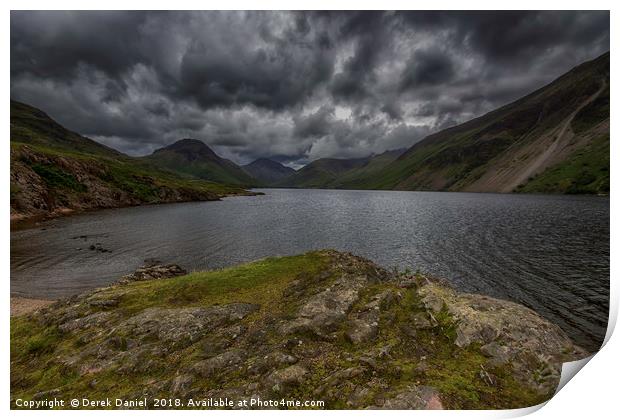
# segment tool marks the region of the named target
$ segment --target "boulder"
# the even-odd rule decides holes
[[[136,281],[171,278],[188,274],[186,270],[175,264],[163,264],[158,261],[150,261],[139,268],[133,273],[122,277],[121,279],[121,283],[126,283]]]
[[[323,385],[330,387],[336,387],[345,382],[364,374],[368,370],[362,366],[355,366],[341,370],[340,370],[330,375],[323,380]]]
[[[156,338],[162,344],[169,345],[173,348],[182,348],[197,341],[215,329],[240,320],[257,310],[259,305],[243,303],[235,303],[226,305],[216,306],[205,308],[180,308],[176,309],[166,308],[149,308],[134,316],[124,321],[118,326],[118,330],[126,335],[140,341]]]
[[[373,339],[377,336],[378,332],[378,323],[375,319],[368,320],[360,318],[361,319],[355,319],[349,322],[349,326],[345,333],[345,337],[353,344],[359,344]]]
[[[245,351],[237,349],[233,349],[220,354],[209,359],[198,362],[192,366],[192,371],[203,377],[209,377],[221,374],[224,370],[237,367],[248,357]]]
[[[432,327],[432,325],[427,314],[423,312],[417,312],[419,313],[414,313],[411,317],[411,321],[413,325],[416,329],[427,329]]]
[[[392,398],[386,399],[381,407],[371,407],[374,408],[397,410],[413,409],[424,410],[432,410],[443,409],[443,405],[440,398],[438,391],[434,388],[427,386],[410,386],[409,389],[398,394]]]
[[[119,303],[119,299],[91,299],[93,300],[88,300],[87,303],[91,306],[96,308],[107,309],[117,307]]]
[[[286,368],[281,369],[274,372],[266,378],[264,384],[266,388],[277,393],[284,392],[289,388],[301,384],[308,373],[307,369],[299,365],[293,365]]]
[[[195,380],[195,376],[188,374],[182,374],[176,376],[172,381],[170,385],[170,391],[174,396],[181,395],[185,395],[189,391],[191,386]]]
[[[346,318],[353,305],[359,299],[358,290],[362,288],[364,284],[358,279],[342,278],[332,286],[312,296],[302,305],[297,314],[297,318],[290,322],[285,323],[281,328],[281,332],[284,334],[303,332],[311,332],[319,336],[324,336],[335,331],[338,327]]]
[[[70,320],[58,326],[61,332],[67,333],[94,327],[101,327],[105,325],[113,316],[113,314],[109,312],[99,312],[82,317]]]
[[[369,398],[371,394],[371,390],[367,387],[357,385],[349,395],[346,402],[347,406],[354,408],[360,408],[365,400]]]
[[[491,359],[491,364],[495,366],[503,365],[509,362],[513,355],[513,352],[510,351],[509,347],[501,345],[495,342],[493,342],[483,345],[480,349],[481,353]]]
[[[249,365],[248,370],[254,374],[261,374],[276,369],[297,363],[298,358],[289,354],[279,351],[274,351],[263,356],[259,356]]]
[[[431,313],[437,309],[436,302],[442,302],[441,310],[445,310],[453,318],[456,334],[454,343],[457,347],[464,348],[474,344],[481,345],[481,352],[490,358],[489,365],[501,365],[510,361],[514,367],[517,379],[544,394],[553,391],[557,385],[561,371],[561,366],[564,361],[575,360],[586,357],[588,352],[575,345],[557,325],[551,323],[529,308],[516,303],[476,294],[459,294],[452,289],[430,282],[419,289],[419,293],[426,308]]]

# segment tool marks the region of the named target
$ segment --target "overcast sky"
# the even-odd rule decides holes
[[[258,157],[270,157],[295,167],[321,157],[353,158],[411,145],[428,134],[475,117],[539,88],[574,66],[609,50],[609,12],[140,12],[27,12],[11,12],[11,96],[41,109],[66,127],[131,155],[143,155],[187,136],[203,140],[221,155],[244,164]]]

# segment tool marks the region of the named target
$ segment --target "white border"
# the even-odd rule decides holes
[[[222,2],[187,0],[177,0],[173,2],[139,0],[111,0],[86,4],[82,1],[58,1],[52,2],[24,0],[20,1],[8,1],[6,12],[2,17],[2,65],[0,70],[4,75],[4,100],[1,113],[5,131],[4,154],[0,164],[7,180],[9,173],[9,162],[8,143],[10,120],[9,90],[10,84],[10,9],[61,9],[74,10],[97,9],[139,9],[143,10],[172,9],[198,10],[219,8],[245,10],[265,9],[288,10],[319,10],[324,9],[357,10],[375,9],[398,10],[414,9],[419,10],[459,10],[466,6],[472,9],[541,9],[554,10],[573,9],[577,10],[588,9],[611,10],[611,46],[616,39],[615,27],[618,20],[612,1],[538,1],[526,0],[508,3],[475,0],[466,2],[437,0],[425,3],[388,0],[379,1],[357,0],[342,1],[326,0],[304,1],[264,0],[258,3],[245,0],[229,0]],[[608,418],[617,413],[618,385],[620,343],[617,338],[611,335],[617,319],[618,307],[618,283],[616,279],[616,265],[611,263],[611,298],[609,327],[605,346],[583,369],[576,380],[572,380],[546,404],[532,408],[500,411],[391,412],[385,411],[378,412],[348,411],[294,412],[294,417],[303,419],[319,417],[369,419],[378,415],[393,418],[457,418],[462,419],[511,418],[528,414],[534,419],[561,418]],[[0,405],[6,413],[9,409],[9,368],[10,270],[10,236],[9,187],[6,181],[0,184],[5,203],[2,208],[4,214],[2,226],[4,240],[1,245],[4,262],[2,269],[4,305],[5,313],[1,326],[4,343],[0,350],[5,368]],[[125,418],[169,419],[170,415],[204,419],[206,416],[218,419],[248,416],[275,419],[288,417],[291,413],[280,411],[256,412],[223,412],[219,411],[199,412],[186,411],[173,413],[166,411],[132,412],[124,411],[113,414]],[[9,416],[16,418],[38,418],[44,416],[54,418],[83,418],[85,412],[64,410],[54,412],[10,411]],[[614,218],[618,214],[616,197],[618,181],[617,173],[612,168],[611,217],[611,233],[616,232]],[[618,147],[613,140],[611,146],[611,161],[615,162],[619,156]],[[96,418],[106,418],[109,413],[100,411],[90,411],[87,415]],[[616,68],[616,55],[611,54],[611,71]],[[617,253],[612,239],[611,258],[613,263]],[[612,133],[618,121],[612,113]],[[612,103],[616,103],[612,82]]]

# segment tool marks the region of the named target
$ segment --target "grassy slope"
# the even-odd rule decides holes
[[[490,161],[504,153],[511,153],[510,148],[518,144],[525,145],[556,125],[582,102],[599,88],[603,79],[609,77],[609,53],[597,59],[579,66],[547,86],[515,102],[476,119],[430,136],[413,146],[402,156],[373,177],[366,179],[359,184],[359,188],[390,189],[457,190],[478,179],[485,170]],[[589,158],[596,159],[587,163],[594,166],[602,166],[609,162],[608,154],[590,154]],[[609,118],[608,109],[606,113],[598,113],[595,118]],[[527,191],[538,191],[535,183]]]
[[[163,170],[151,164],[146,163],[139,159],[122,155],[114,156],[103,156],[97,153],[79,152],[37,144],[33,144],[11,140],[11,149],[18,151],[23,147],[53,158],[76,160],[86,165],[103,165],[108,171],[102,179],[103,182],[128,193],[141,201],[148,203],[157,203],[159,198],[158,193],[158,187],[164,186],[173,189],[184,189],[201,193],[212,193],[223,196],[231,194],[239,194],[245,192],[242,188],[201,180],[183,177],[171,172]],[[80,192],[87,192],[86,188],[72,175],[59,167],[43,164],[32,164],[33,170],[47,182],[49,187]]]
[[[53,120],[41,110],[16,101],[11,101],[11,143],[23,143],[39,147],[43,150],[49,150],[62,151],[73,156],[80,154],[88,155],[105,156],[111,158],[120,158],[125,157],[122,153],[68,130]]]
[[[326,343],[323,352],[304,383],[289,390],[284,396],[288,398],[309,399],[320,384],[331,373],[354,366],[352,360],[364,356],[370,349],[391,348],[389,358],[380,362],[376,369],[382,380],[370,379],[365,375],[348,379],[344,386],[351,390],[357,385],[370,387],[372,392],[365,404],[371,404],[375,393],[390,394],[410,384],[424,383],[436,387],[441,393],[445,408],[523,407],[539,403],[548,398],[518,384],[509,372],[501,368],[488,368],[497,382],[492,386],[480,378],[480,366],[486,360],[475,345],[462,349],[454,346],[454,322],[449,315],[437,314],[438,325],[432,329],[419,331],[412,346],[397,326],[411,323],[411,314],[425,310],[415,289],[400,289],[393,282],[371,286],[364,290],[355,308],[362,308],[377,293],[387,290],[404,294],[401,303],[384,313],[381,323],[388,323],[391,328],[383,328],[374,342],[355,346],[343,338],[334,343]],[[118,310],[127,318],[148,307],[205,307],[235,302],[258,303],[262,309],[242,321],[249,329],[258,328],[266,333],[268,344],[287,340],[274,328],[274,318],[290,316],[299,306],[299,301],[285,295],[285,289],[300,278],[308,278],[327,271],[331,279],[341,277],[339,269],[331,265],[327,254],[320,251],[292,257],[271,258],[223,270],[195,273],[173,279],[147,281],[112,287],[99,293],[96,297],[122,296]],[[201,341],[172,354],[160,356],[162,369],[150,369],[145,372],[121,373],[114,368],[91,374],[82,375],[60,362],[59,356],[64,357],[79,353],[86,343],[104,342],[106,338],[89,329],[78,333],[62,333],[54,326],[45,326],[31,317],[11,318],[11,380],[12,398],[30,398],[40,390],[58,389],[57,397],[87,396],[92,399],[123,397],[159,381],[167,379],[180,367],[204,359]],[[202,379],[191,387],[204,390],[238,386],[249,380],[242,374],[231,372],[223,376],[216,375]],[[416,369],[419,354],[428,354],[424,363],[430,367],[423,372]],[[343,402],[331,402],[328,408],[346,408]],[[75,311],[93,311],[84,302]],[[312,286],[319,291],[326,279],[322,280]],[[344,351],[349,357],[341,357]]]
[[[319,159],[314,161],[297,171],[297,173],[281,181],[278,185],[294,186],[300,188],[361,188],[378,173],[401,154],[402,150],[396,151],[388,151],[378,155],[367,158],[355,159]]]
[[[123,287],[127,294],[123,296],[120,309],[127,318],[146,308],[154,306],[180,308],[242,302],[261,304],[262,312],[246,320],[251,323],[257,316],[264,315],[266,310],[276,312],[289,310],[281,300],[283,289],[300,274],[314,275],[328,264],[326,259],[316,252],[293,257],[271,258],[223,270],[193,273],[186,276],[169,279],[138,282]],[[79,351],[82,344],[76,336],[63,336],[56,327],[45,327],[25,316],[11,319],[11,367],[14,398],[31,398],[37,390],[62,388],[65,395],[81,394],[89,388],[88,384],[93,378],[79,376],[74,372],[64,372],[55,359],[59,354],[70,354]],[[115,372],[108,372],[96,378],[101,386],[94,391],[87,391],[93,398],[113,398],[122,396],[129,390],[135,389],[136,385],[160,377],[166,377],[170,372],[160,371],[133,375],[122,375]],[[200,349],[198,345],[185,350],[182,358],[197,359]],[[88,308],[81,307],[77,310],[84,310]]]
[[[262,158],[263,159],[258,159],[249,164],[242,167],[246,172],[265,185],[273,185],[285,178],[295,174],[295,170],[270,159]]]
[[[176,173],[182,174],[196,179],[200,179],[232,185],[244,186],[249,187],[258,184],[256,180],[233,162],[223,159],[216,161],[197,161],[187,162],[181,159],[173,151],[162,151],[155,155],[151,155],[145,159],[160,167],[165,168]]]
[[[89,187],[79,181],[74,169],[79,168],[85,171],[102,186],[116,192],[117,196],[124,195],[134,204],[163,202],[162,190],[181,192],[180,196],[190,199],[213,199],[227,195],[245,193],[239,187],[192,179],[163,170],[138,158],[132,158],[70,131],[56,123],[41,111],[26,105],[11,101],[11,139],[12,173],[21,164],[33,170],[44,182],[52,198],[58,198],[56,205],[72,208],[72,202],[89,200]],[[11,182],[11,197],[12,201],[24,193],[28,186],[20,186]]]
[[[525,185],[517,189],[518,192],[564,193],[573,194],[609,194],[610,176],[609,159],[610,149],[609,134],[592,139],[589,143],[572,154],[562,163],[549,168],[541,174],[533,178]]]
[[[353,169],[361,167],[367,162],[367,158],[357,159],[345,159],[323,158],[316,160],[301,168],[294,174],[284,179],[276,184],[278,186],[288,186],[300,188],[326,188],[340,176],[345,173]]]
[[[610,142],[609,134],[602,135],[598,134],[591,137],[585,145],[571,154],[565,161],[548,169],[541,174],[533,178],[525,185],[519,188],[519,192],[569,193],[576,194],[608,194],[610,179]],[[571,123],[572,130],[578,135],[586,134],[599,124],[609,118],[610,112],[610,106],[609,87],[598,98],[579,112]]]
[[[373,179],[388,165],[397,159],[405,150],[399,150],[397,151],[388,151],[373,157],[363,166],[359,168],[355,168],[345,173],[330,183],[330,187],[337,188],[344,188],[355,189],[362,188]]]

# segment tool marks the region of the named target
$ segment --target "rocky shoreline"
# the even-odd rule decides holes
[[[225,197],[255,195],[262,195],[237,186],[227,186],[205,181],[180,178],[173,174],[156,172],[148,173],[124,173],[108,159],[96,159],[92,157],[81,157],[49,151],[42,151],[33,146],[21,144],[11,146],[11,228],[28,227],[41,221],[88,211],[144,205],[202,201],[217,201]],[[122,162],[126,166],[133,166],[128,162]]]
[[[187,274],[181,267],[151,262],[113,285],[62,301],[11,320],[11,398],[41,398],[41,394],[61,398],[78,393],[87,397],[136,398],[223,399],[239,400],[287,398],[324,401],[325,408],[388,409],[518,408],[538,404],[550,398],[558,385],[562,363],[587,357],[587,352],[572,343],[561,329],[522,305],[481,295],[457,293],[442,281],[418,274],[393,273],[359,257],[331,250],[313,252],[293,257],[271,258],[223,270]]]
[[[58,208],[51,211],[43,211],[23,212],[15,211],[12,207],[10,218],[10,230],[18,230],[32,228],[37,226],[41,223],[51,220],[85,213],[111,209],[117,209],[150,205],[174,204],[203,201],[220,201],[224,198],[242,196],[255,196],[264,195],[264,193],[247,190],[242,191],[244,192],[239,192],[224,194],[216,196],[202,196],[194,198],[182,198],[163,201],[159,202],[139,203],[117,203],[108,205],[88,207],[90,206],[79,206],[75,208],[65,207]]]
[[[25,297],[11,296],[10,301],[10,316],[19,316],[29,314],[47,306],[51,305],[56,302],[54,300],[40,299],[29,298]]]

